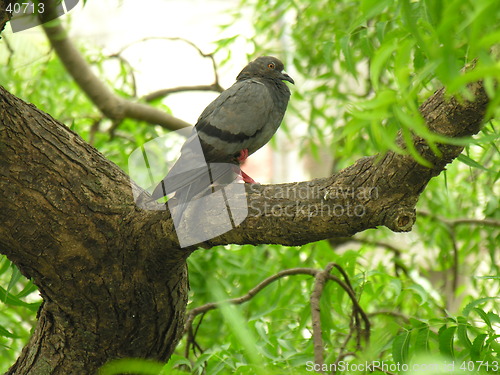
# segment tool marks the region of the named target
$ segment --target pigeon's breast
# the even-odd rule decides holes
[[[196,129],[205,151],[207,161],[230,161],[243,149],[248,149],[250,155],[267,143],[274,134],[279,126],[284,115],[290,93],[285,84],[285,92],[277,86],[253,78],[235,83],[232,87],[225,91],[207,107],[200,117],[196,125]]]

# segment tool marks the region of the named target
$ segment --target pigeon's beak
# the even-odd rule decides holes
[[[282,72],[281,77],[281,79],[289,82],[293,84],[295,84],[293,79],[285,72]]]

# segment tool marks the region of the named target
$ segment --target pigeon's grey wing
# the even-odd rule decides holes
[[[169,171],[167,175],[156,187],[152,194],[152,198],[155,200],[174,192],[180,188],[186,186],[202,177],[206,172],[207,167],[199,139],[196,135],[196,131],[194,129],[191,135],[186,141],[181,150],[181,155],[174,165]]]
[[[221,160],[229,161],[231,157],[237,154],[243,149],[248,149],[250,154],[254,152],[268,142],[277,129],[284,113],[276,113],[275,105],[269,89],[265,84],[255,79],[249,79],[236,83],[225,91],[204,110],[197,122],[196,129],[206,152],[207,160]]]
[[[235,165],[224,163],[213,164],[206,161],[200,142],[195,131],[188,139],[181,149],[181,155],[167,175],[156,187],[152,194],[152,199],[155,200],[175,192],[177,197],[182,196],[186,198],[181,201],[186,202],[210,187],[215,184],[229,184],[234,180],[237,173],[239,173],[239,168]],[[182,190],[183,194],[176,194]]]
[[[190,136],[186,141],[181,150],[181,155],[174,165],[169,171],[166,177],[157,185],[152,194],[151,199],[156,200],[177,191],[176,197],[183,196],[183,201],[189,200],[214,184],[219,185],[228,184],[232,182],[240,171],[237,165],[222,163],[213,164],[206,160],[203,149],[195,128]],[[177,194],[180,190],[184,190],[182,194]]]

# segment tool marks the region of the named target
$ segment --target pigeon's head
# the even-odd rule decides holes
[[[278,59],[274,57],[270,56],[262,56],[251,62],[241,71],[237,77],[237,81],[257,77],[287,81],[294,84],[294,80],[290,76],[284,72],[284,66],[282,62]]]

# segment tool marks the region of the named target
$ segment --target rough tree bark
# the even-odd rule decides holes
[[[44,302],[39,311],[37,326],[30,341],[8,374],[94,374],[101,365],[113,358],[135,357],[167,361],[182,333],[188,288],[186,259],[195,248],[180,249],[168,211],[141,210],[135,205],[128,176],[70,130],[47,114],[15,97],[0,87],[0,253],[6,254],[39,288]],[[415,146],[424,157],[433,163],[433,168],[422,167],[410,157],[389,152],[381,156],[366,157],[330,178],[292,184],[247,186],[247,197],[250,210],[247,219],[235,229],[199,245],[206,248],[220,244],[251,244],[274,243],[296,245],[327,238],[349,236],[368,228],[386,226],[395,231],[410,231],[415,219],[415,205],[426,184],[462,151],[462,147],[440,145],[441,155],[436,157],[421,138],[414,137]],[[475,100],[460,102],[446,99],[443,90],[438,91],[422,105],[421,111],[432,131],[452,137],[468,136],[478,132],[488,101],[481,82],[469,85]]]

